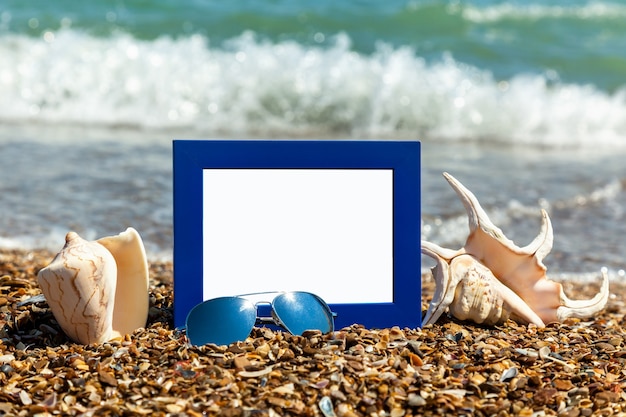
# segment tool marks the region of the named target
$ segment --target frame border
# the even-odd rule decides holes
[[[413,328],[421,326],[421,268],[420,145],[420,141],[361,141],[213,140],[173,140],[174,216],[174,323],[177,328],[184,328],[186,316],[193,306],[203,301],[203,197],[203,169],[210,168],[274,169],[393,169],[393,301],[389,303],[330,304],[331,309],[336,313],[335,328],[339,329],[355,324],[361,324],[369,328],[386,328],[395,326]]]

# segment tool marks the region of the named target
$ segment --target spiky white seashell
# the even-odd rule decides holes
[[[434,323],[447,308],[453,316],[463,320],[471,320],[478,323],[491,324],[501,323],[510,317],[520,322],[535,324],[542,327],[549,322],[562,321],[569,317],[589,318],[606,307],[609,294],[609,281],[606,269],[602,270],[603,282],[599,293],[590,300],[571,300],[565,294],[561,284],[548,279],[543,259],[551,251],[553,240],[553,230],[548,214],[542,209],[542,224],[540,233],[530,244],[522,248],[510,240],[493,224],[472,193],[447,172],[443,174],[461,199],[468,213],[470,233],[463,248],[456,250],[447,249],[430,242],[422,241],[422,252],[436,260],[437,264],[432,271],[436,286],[435,293],[423,321],[423,325]]]
[[[87,241],[74,232],[68,232],[65,245],[48,266],[38,272],[38,282],[55,318],[63,330],[71,339],[84,344],[104,342],[130,333],[146,324],[149,306],[148,290],[149,278],[147,259],[142,241],[137,231],[131,227],[118,235],[103,238],[96,241]]]

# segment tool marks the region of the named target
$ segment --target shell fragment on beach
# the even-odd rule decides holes
[[[130,333],[146,324],[149,307],[149,276],[147,260],[142,240],[137,231],[131,227],[117,235],[102,238],[96,241],[87,241],[74,232],[68,232],[65,245],[48,266],[39,271],[37,280],[55,318],[63,330],[71,339],[84,344],[104,342]]]
[[[553,230],[547,211],[542,210],[542,226],[539,234],[528,246],[520,247],[506,237],[501,230],[492,223],[474,195],[449,173],[443,173],[446,179],[461,199],[468,213],[470,233],[464,246],[458,250],[447,249],[430,242],[422,241],[422,253],[434,259],[437,264],[431,269],[436,286],[434,295],[423,321],[423,326],[436,322],[446,309],[457,319],[492,325],[504,322],[509,318],[522,323],[532,323],[540,327],[551,322],[561,322],[570,317],[589,318],[603,310],[607,303],[609,295],[609,280],[605,267],[601,271],[603,279],[599,293],[590,300],[571,300],[565,294],[561,284],[548,279],[543,259],[552,250]]]

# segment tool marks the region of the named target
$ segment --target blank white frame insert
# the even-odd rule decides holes
[[[203,168],[203,299],[259,292],[284,291],[307,291],[318,295],[329,303],[387,303],[393,301],[393,169],[269,169]]]

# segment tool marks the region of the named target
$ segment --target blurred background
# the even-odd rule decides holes
[[[626,76],[626,5],[616,1],[403,1],[395,0],[311,1],[111,0],[42,2],[5,0],[0,5],[0,248],[61,248],[64,234],[72,228],[89,239],[119,232],[131,225],[139,230],[152,257],[171,258],[172,239],[171,139],[218,138],[412,140],[422,140],[422,237],[448,247],[461,247],[468,231],[464,209],[440,173],[447,170],[473,191],[506,235],[525,246],[539,230],[539,207],[549,210],[555,230],[555,250],[545,261],[550,271],[576,275],[608,266],[616,277],[623,275],[625,234]]]

